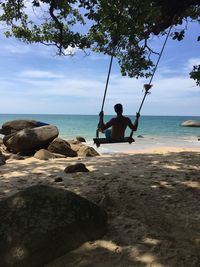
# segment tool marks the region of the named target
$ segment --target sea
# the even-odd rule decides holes
[[[135,142],[131,144],[117,144],[101,145],[100,152],[126,151],[151,147],[166,146],[176,146],[185,148],[190,147],[196,147],[200,148],[200,141],[198,141],[198,136],[200,136],[200,128],[192,127],[180,127],[181,123],[187,120],[196,120],[200,121],[200,116],[141,116],[139,126],[137,132],[134,133]],[[84,137],[89,145],[93,146],[93,138],[95,138],[98,121],[99,117],[96,115],[77,115],[33,114],[0,114],[0,127],[5,122],[17,119],[31,119],[55,125],[59,130],[59,136],[65,139],[73,139],[77,136],[81,136]],[[105,122],[114,116],[105,115],[104,120]],[[130,135],[130,130],[127,128],[126,136]],[[134,120],[134,116],[128,116]]]

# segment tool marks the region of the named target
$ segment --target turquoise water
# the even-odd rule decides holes
[[[59,130],[60,136],[66,138],[70,139],[75,137],[79,135],[85,137],[87,141],[91,141],[95,134],[98,121],[98,116],[94,115],[49,115],[27,114],[0,114],[0,126],[7,121],[18,119],[32,119],[52,124],[57,126]],[[180,127],[180,125],[183,121],[191,119],[200,121],[200,117],[184,116],[141,116],[138,130],[135,136],[142,135],[146,138],[157,139],[159,140],[164,138],[169,139],[192,140],[196,140],[196,138],[200,133],[200,128],[196,128]],[[105,122],[109,120],[113,116],[105,116]],[[128,136],[129,131],[127,131]]]

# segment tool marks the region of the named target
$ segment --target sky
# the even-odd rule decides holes
[[[72,57],[56,56],[55,49],[39,44],[35,44],[29,45],[12,38],[5,38],[2,31],[0,31],[0,56],[1,60],[0,69],[0,113],[29,114],[98,114],[101,108],[104,91],[107,76],[109,61],[109,57],[101,54],[92,54],[88,57],[79,51],[75,51],[75,55]],[[192,65],[200,64],[200,53],[199,44],[196,40],[200,32],[200,28],[198,24],[190,23],[184,40],[180,42],[169,40],[165,49],[154,78],[151,94],[147,96],[141,114],[146,115],[177,115],[200,116],[200,87],[197,87],[195,81],[189,78],[189,73],[192,69]],[[104,110],[104,114],[114,114],[113,107],[115,103],[122,103],[124,107],[124,113],[129,115],[134,114],[138,109],[143,97],[143,84],[148,82],[148,80],[122,77],[116,60],[114,60]],[[164,41],[160,39],[155,39],[153,44],[159,52]]]

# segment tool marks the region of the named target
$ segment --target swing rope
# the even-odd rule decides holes
[[[110,76],[112,65],[114,55],[112,54],[110,61],[108,72],[106,83],[105,90],[104,89],[104,94],[102,104],[101,110],[102,112],[104,107],[105,101],[105,100],[107,92],[109,82]]]
[[[157,61],[151,77],[149,81],[149,83],[144,85],[145,93],[144,95],[138,111],[139,114],[141,110],[147,95],[152,86],[151,84],[157,69],[159,63],[165,47],[170,34],[171,30],[173,26],[174,25],[171,25],[168,32],[163,45]],[[102,112],[104,107],[107,91],[110,77],[112,66],[114,55],[113,53],[111,56],[108,72],[105,88],[104,93],[101,109],[101,113]],[[99,130],[97,127],[96,133],[96,137],[99,138]],[[134,131],[132,130],[129,138],[131,139],[133,135]]]
[[[102,103],[101,112],[103,112],[105,101],[108,87],[110,76],[111,71],[112,67],[113,60],[114,56],[114,54],[112,54],[110,60],[110,62],[108,72],[106,83],[104,93],[103,99]],[[99,131],[98,126],[96,132],[96,137],[99,138]]]
[[[157,61],[151,77],[149,81],[149,83],[144,85],[145,93],[144,95],[138,111],[139,114],[141,110],[147,95],[149,94],[149,90],[151,89],[152,85],[153,84],[151,84],[157,69],[159,63],[165,47],[170,34],[171,30],[173,26],[174,25],[171,25],[168,32],[163,45]],[[132,137],[134,132],[132,129],[130,136],[131,139]]]

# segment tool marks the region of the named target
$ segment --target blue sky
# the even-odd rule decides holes
[[[56,53],[54,49],[38,44],[28,45],[11,38],[6,39],[0,31],[0,55],[1,59],[0,70],[0,94],[1,98],[0,113],[61,114],[98,114],[100,110],[103,96],[109,61],[109,57],[99,54],[93,54],[86,56],[78,50],[73,57],[60,57],[55,55]],[[181,42],[169,40],[168,42],[154,79],[152,92],[147,98],[141,113],[145,115],[193,115],[200,116],[200,87],[197,87],[194,81],[189,78],[189,72],[194,64],[200,64],[199,42],[196,41],[200,28],[198,24],[189,24],[185,40]],[[124,112],[127,114],[135,114],[139,106],[143,96],[143,84],[149,80],[122,77],[116,61],[114,62],[104,110],[105,114],[113,114],[113,105],[119,102],[124,105]],[[157,39],[151,42],[153,46],[160,50],[163,40]]]

